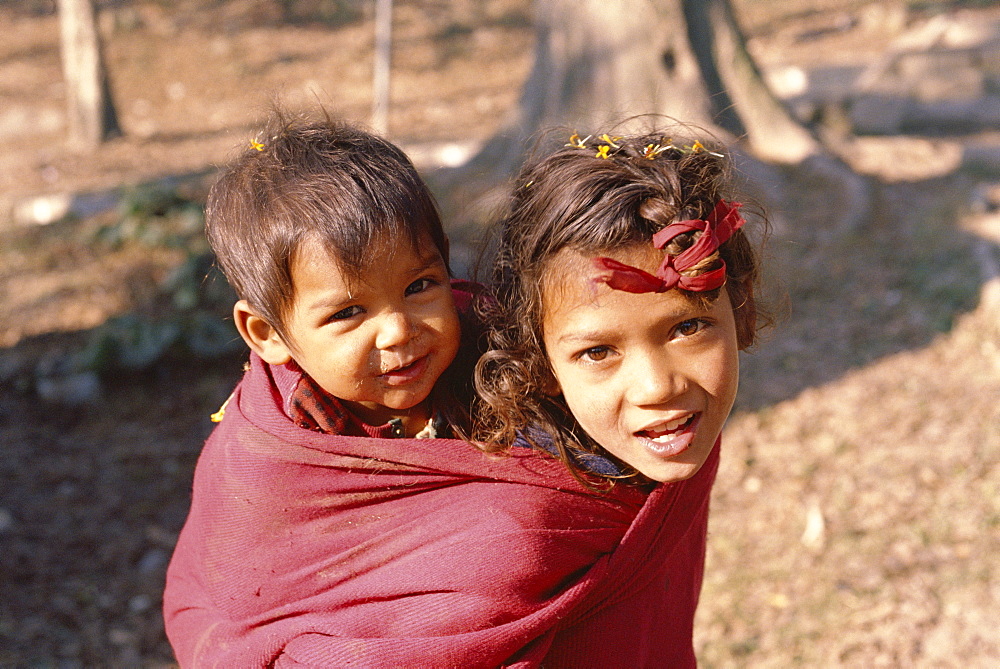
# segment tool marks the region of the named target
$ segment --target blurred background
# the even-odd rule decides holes
[[[731,146],[739,184],[771,213],[766,299],[781,319],[744,359],[741,389],[714,494],[707,571],[696,629],[698,660],[705,667],[992,667],[1000,665],[1000,573],[1000,3],[969,0],[616,0],[576,2],[564,0],[4,0],[0,5],[0,466],[0,667],[173,667],[159,612],[164,570],[187,510],[193,467],[214,412],[239,378],[245,353],[228,318],[233,296],[215,269],[202,233],[204,197],[220,166],[255,138],[255,125],[274,99],[294,110],[320,107],[383,132],[411,155],[436,192],[455,248],[454,269],[467,275],[508,176],[538,131],[554,125],[597,135],[636,114],[657,113],[695,122]]]

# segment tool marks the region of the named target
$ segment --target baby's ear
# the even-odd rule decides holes
[[[234,306],[233,315],[237,329],[247,345],[267,363],[275,365],[284,365],[293,359],[289,348],[272,325],[256,313],[245,300],[239,300]]]

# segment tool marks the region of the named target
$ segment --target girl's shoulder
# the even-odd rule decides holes
[[[574,465],[582,472],[608,478],[619,478],[625,475],[620,465],[611,459],[602,455],[573,450],[569,454]],[[514,448],[526,448],[540,451],[558,459],[558,450],[551,435],[540,427],[529,427],[524,432],[519,432],[512,446]]]

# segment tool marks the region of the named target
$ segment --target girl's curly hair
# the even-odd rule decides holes
[[[673,221],[707,217],[720,199],[732,199],[729,159],[695,142],[679,144],[677,137],[657,132],[585,142],[578,139],[525,166],[517,177],[504,215],[499,222],[491,279],[496,300],[481,302],[482,317],[488,325],[489,348],[476,365],[475,384],[479,399],[475,437],[487,452],[507,451],[519,437],[537,446],[542,438],[577,478],[589,485],[610,484],[610,478],[596,477],[582,464],[591,453],[615,460],[580,428],[561,396],[545,392],[556,383],[543,343],[542,291],[551,259],[564,248],[590,255],[606,255],[609,250],[651,243],[652,235]],[[760,276],[757,252],[741,228],[717,251],[718,255],[688,272],[699,274],[719,266],[719,258],[726,263],[726,289],[734,307],[739,347],[744,350],[754,342],[759,318],[753,292]],[[694,243],[701,232],[676,238],[664,251],[675,256]],[[693,299],[713,301],[720,291],[687,294]],[[767,227],[763,214],[745,206],[742,213],[758,218]],[[636,477],[635,471],[616,460],[625,478]]]

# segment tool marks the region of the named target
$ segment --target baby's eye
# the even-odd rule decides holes
[[[593,362],[599,362],[605,360],[611,352],[608,346],[596,346],[585,350],[578,354],[578,358]]]
[[[413,282],[406,288],[405,295],[411,295],[421,293],[437,283],[437,282],[430,278],[424,277]]]
[[[689,337],[698,333],[708,326],[708,322],[706,320],[699,318],[695,318],[680,323],[675,327],[674,331],[677,336],[684,337]]]
[[[363,309],[359,306],[353,305],[340,310],[330,317],[330,321],[345,320],[361,313]]]

